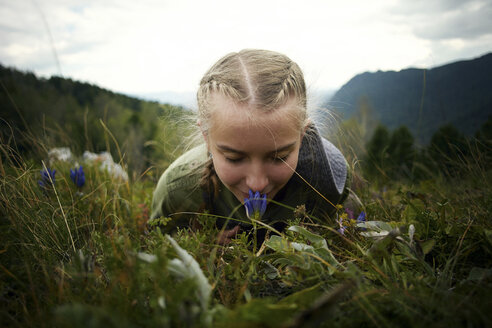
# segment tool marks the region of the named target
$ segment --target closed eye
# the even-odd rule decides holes
[[[290,154],[287,154],[287,155],[280,157],[277,156],[273,158],[273,161],[276,163],[282,163],[286,161]]]
[[[227,162],[234,163],[239,163],[244,159],[242,158],[234,158],[224,157]]]

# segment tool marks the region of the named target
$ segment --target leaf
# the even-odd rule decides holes
[[[190,278],[190,276],[189,271],[185,264],[179,259],[176,258],[171,260],[168,263],[167,269],[175,276],[183,279]]]
[[[297,226],[292,226],[288,228],[289,231],[293,231],[298,233],[310,242],[312,243],[315,248],[324,248],[328,249],[327,245],[326,240],[322,237],[309,231],[303,227]]]
[[[424,255],[428,254],[432,249],[435,245],[436,241],[434,239],[430,239],[421,243],[421,247]]]
[[[369,250],[369,254],[373,256],[382,252],[386,252],[391,244],[395,241],[397,237],[401,235],[401,232],[399,228],[395,228],[388,233],[384,237],[380,239],[375,242],[374,243]]]
[[[142,252],[138,252],[137,255],[138,258],[143,261],[149,263],[153,263],[157,261],[157,257],[155,255]]]
[[[329,268],[330,275],[334,272],[334,268],[340,264],[333,255],[331,251],[328,247],[326,240],[322,237],[316,234],[315,234],[304,228],[299,226],[291,226],[287,230],[296,232],[312,243],[313,248],[305,247],[307,246],[295,245],[299,248],[304,247],[304,251],[310,251],[314,254],[320,257],[331,265],[333,266]]]
[[[290,245],[294,250],[302,252],[309,252],[314,253],[314,247],[306,244],[294,242],[291,242]]]
[[[170,271],[178,275],[180,275],[184,278],[193,280],[196,284],[197,288],[197,293],[203,310],[207,310],[211,294],[212,288],[196,260],[187,252],[179,246],[177,242],[170,236],[166,234],[166,237],[172,245],[180,259],[174,259],[170,261],[168,267]]]
[[[279,277],[280,275],[278,269],[268,262],[266,261],[262,261],[262,262],[265,266],[266,267],[262,270],[265,275],[270,279],[275,279]]]
[[[468,278],[465,280],[472,281],[476,281],[476,282],[492,277],[492,269],[488,269],[476,267],[473,267],[470,272]]]
[[[290,242],[284,238],[276,235],[270,237],[270,239],[266,242],[266,246],[274,250],[274,251],[282,253],[283,257],[275,260],[273,264],[286,266],[287,265],[295,266],[309,270],[313,258],[320,262],[324,261],[330,275],[334,273],[336,268],[339,264],[339,263],[328,248],[325,240],[314,234],[311,235],[316,240],[317,239],[316,245],[323,246],[318,248],[302,243],[294,242]],[[305,253],[314,254],[314,257]],[[318,239],[321,238],[325,243]]]
[[[360,232],[361,235],[365,237],[383,237],[387,235],[388,235],[389,232],[387,231],[375,232],[377,231],[369,231],[367,232]]]
[[[289,249],[288,241],[277,235],[272,235],[265,243],[265,245],[275,251],[280,252],[288,251]]]
[[[363,222],[357,223],[357,227],[361,228],[365,228],[368,230],[373,230],[379,232],[384,231],[388,232],[392,230],[393,228],[391,225],[386,222],[380,221],[365,221],[367,222]]]
[[[312,261],[304,255],[300,253],[284,253],[281,258],[279,258],[273,261],[273,264],[278,266],[281,267],[292,266],[300,268],[305,270],[309,270],[311,267],[311,263]]]

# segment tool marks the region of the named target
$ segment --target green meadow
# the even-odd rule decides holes
[[[191,135],[188,113],[182,108],[142,101],[64,78],[38,79],[33,75],[1,67],[0,174],[0,327],[412,327],[492,327],[492,122],[490,118],[473,136],[465,136],[449,124],[436,131],[427,145],[416,145],[412,135],[405,126],[390,131],[385,126],[370,127],[355,119],[334,124],[326,137],[342,150],[353,172],[352,189],[360,201],[358,208],[340,204],[333,218],[310,217],[301,206],[294,209],[296,217],[281,234],[259,221],[254,223],[257,229],[267,229],[267,240],[257,245],[253,233],[242,233],[229,245],[219,245],[216,240],[218,230],[215,216],[197,213],[190,228],[169,232],[170,218],[149,219],[153,190],[161,173],[184,151]],[[50,150],[62,147],[68,149],[73,156],[56,160]],[[81,165],[84,172],[84,179],[74,171]]]
[[[357,142],[357,125],[353,122],[341,126],[337,139],[354,169],[353,189],[361,200],[364,219],[340,206],[334,218],[313,218],[297,207],[295,220],[280,234],[258,222],[257,227],[271,231],[263,244],[253,245],[254,238],[243,233],[229,245],[217,245],[215,217],[204,214],[195,216],[199,229],[181,229],[170,234],[166,233],[167,218],[148,221],[154,184],[167,163],[149,167],[140,174],[131,174],[128,180],[101,166],[101,162],[84,160],[82,154],[74,152],[71,161],[49,160],[46,152],[54,146],[35,139],[29,156],[16,149],[15,140],[2,140],[0,170],[0,322],[3,327],[365,327],[483,327],[492,325],[492,195],[490,161],[490,140],[479,133],[475,138],[464,138],[465,144],[445,143],[414,152],[410,158],[397,159],[396,150],[406,146],[390,144],[394,133],[402,140],[402,132],[376,132],[367,143]],[[69,177],[76,164],[84,165],[85,183],[80,187]],[[167,146],[169,157],[179,156],[179,141]],[[118,150],[109,130],[105,130],[108,147]],[[125,168],[125,156],[121,153],[116,162]],[[48,169],[57,171],[53,176],[40,174]],[[176,134],[170,126],[161,128]]]

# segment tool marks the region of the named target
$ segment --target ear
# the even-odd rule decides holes
[[[311,123],[312,123],[310,118],[309,117],[306,121],[305,125],[302,130],[301,135],[301,142],[306,132],[311,125]]]
[[[208,135],[207,131],[203,129],[202,123],[201,120],[197,120],[197,124],[199,127],[203,137],[207,145],[207,149],[208,147]]]

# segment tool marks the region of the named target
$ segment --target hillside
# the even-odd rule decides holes
[[[40,78],[29,72],[23,72],[0,65],[0,136],[3,141],[10,144],[21,155],[28,153],[35,156],[42,156],[46,152],[45,145],[55,145],[59,147],[70,147],[73,153],[80,154],[86,150],[97,152],[109,150],[118,162],[122,156],[130,169],[138,174],[155,162],[163,160],[164,149],[167,143],[159,144],[163,140],[168,140],[178,138],[174,130],[186,111],[180,107],[142,100],[113,92],[90,84],[59,77],[52,77],[48,79]]]
[[[401,125],[406,125],[418,140],[423,143],[428,142],[432,134],[438,127],[449,123],[455,125],[459,130],[467,135],[472,135],[487,119],[492,113],[492,52],[476,59],[461,61],[430,69],[407,69],[397,72],[393,71],[358,74],[347,83],[327,102],[329,107],[333,108],[346,119],[355,116],[362,107],[369,108],[372,117],[391,129],[395,128]]]

